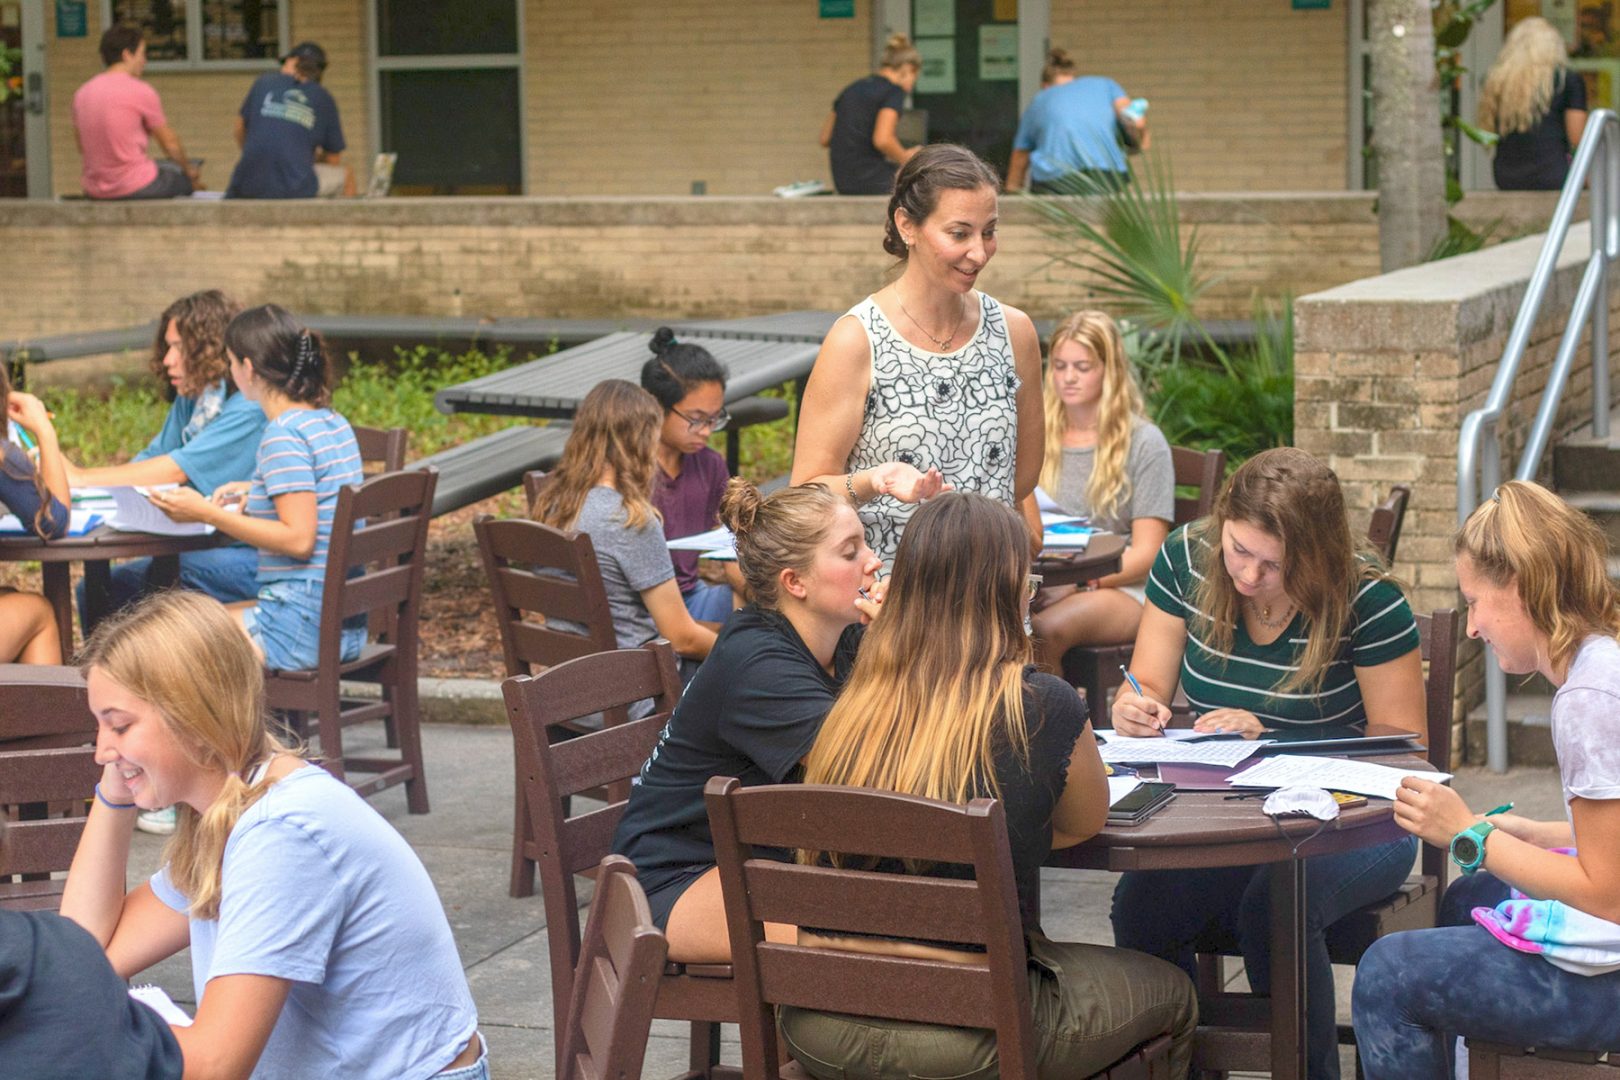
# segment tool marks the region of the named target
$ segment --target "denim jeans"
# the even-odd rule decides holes
[[[258,550],[238,543],[224,546],[182,553],[179,558],[178,586],[204,593],[225,603],[255,599],[258,592],[257,572]],[[117,611],[156,589],[148,581],[152,558],[138,558],[117,563],[112,567],[109,591],[109,612]],[[77,587],[77,598],[82,621],[85,599],[85,586],[82,579]]]
[[[1168,959],[1196,978],[1195,952],[1234,943],[1243,955],[1249,981],[1256,994],[1270,991],[1270,865],[1200,870],[1130,872],[1121,876],[1113,897],[1112,918],[1116,944]],[[1305,886],[1308,1067],[1309,1080],[1335,1080],[1339,1077],[1334,980],[1323,931],[1348,913],[1393,894],[1412,870],[1418,842],[1409,837],[1381,845],[1307,859]]]
[[[264,655],[266,668],[285,671],[314,669],[318,664],[323,586],[322,580],[295,579],[263,583],[259,590],[257,605],[243,612],[243,625]],[[340,633],[340,659],[345,662],[358,656],[367,639],[364,615],[345,621]]]
[[[733,609],[732,601],[733,593],[729,585],[719,583],[699,582],[692,591],[683,595],[683,599],[690,615],[698,621],[725,622]]]
[[[1451,1058],[1456,1036],[1479,1036],[1495,1042],[1576,1050],[1620,1049],[1620,971],[1592,977],[1564,971],[1538,955],[1515,952],[1473,922],[1469,913],[1476,906],[1492,907],[1508,897],[1508,886],[1486,871],[1455,880],[1442,898],[1438,928],[1397,933],[1375,941],[1357,968],[1351,1005],[1360,1061],[1367,1080],[1440,1080],[1451,1077]]]
[[[480,1056],[474,1064],[459,1069],[443,1071],[435,1076],[433,1080],[490,1080],[488,1057],[489,1051],[487,1039],[479,1032],[481,1045]]]

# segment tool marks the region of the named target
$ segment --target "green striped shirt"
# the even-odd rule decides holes
[[[1420,648],[1420,638],[1410,606],[1396,583],[1381,579],[1359,581],[1352,606],[1350,626],[1341,638],[1341,651],[1325,672],[1319,691],[1270,692],[1297,670],[1307,643],[1307,626],[1299,613],[1272,644],[1258,645],[1251,640],[1240,618],[1228,653],[1212,649],[1199,629],[1208,622],[1192,602],[1206,562],[1220,553],[1206,541],[1193,539],[1185,526],[1171,532],[1154,563],[1145,588],[1149,603],[1187,623],[1188,638],[1181,667],[1181,684],[1195,715],[1225,707],[1247,710],[1266,724],[1297,726],[1362,723],[1367,719],[1354,669],[1377,666]]]

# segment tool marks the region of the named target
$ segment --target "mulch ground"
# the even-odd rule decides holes
[[[509,517],[522,512],[521,494],[514,491],[492,498],[434,520],[430,525],[421,619],[420,668],[424,676],[499,679],[504,673],[500,644],[487,585],[472,528],[472,521],[480,512]],[[41,588],[39,564],[0,563],[0,584],[38,592]],[[74,566],[74,580],[79,578],[79,566]]]

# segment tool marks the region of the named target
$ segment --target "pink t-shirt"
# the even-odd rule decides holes
[[[91,78],[76,91],[73,101],[74,119],[83,162],[82,184],[85,194],[92,198],[110,199],[128,196],[149,184],[157,177],[158,165],[146,154],[150,131],[167,124],[157,92],[150,84],[127,73],[108,70]]]

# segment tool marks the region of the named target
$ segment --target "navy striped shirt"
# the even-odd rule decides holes
[[[274,520],[277,516],[272,499],[283,494],[314,491],[318,510],[316,544],[310,560],[304,561],[260,548],[257,577],[261,582],[298,579],[323,580],[338,495],[341,486],[362,482],[362,459],[349,421],[327,408],[291,408],[266,424],[259,446],[245,513],[250,516]]]
[[[1328,667],[1317,691],[1301,688],[1277,694],[1271,691],[1297,671],[1307,644],[1308,625],[1298,613],[1275,641],[1261,646],[1252,641],[1242,619],[1238,618],[1229,652],[1218,652],[1208,644],[1203,614],[1193,603],[1203,568],[1220,553],[1206,541],[1192,537],[1185,526],[1171,532],[1154,563],[1145,589],[1149,603],[1186,622],[1188,637],[1181,668],[1181,685],[1195,714],[1228,707],[1246,710],[1268,725],[1289,726],[1364,723],[1366,716],[1354,669],[1380,665],[1420,648],[1420,637],[1412,611],[1399,586],[1390,580],[1364,578],[1357,583],[1347,632],[1342,635],[1340,652]]]

